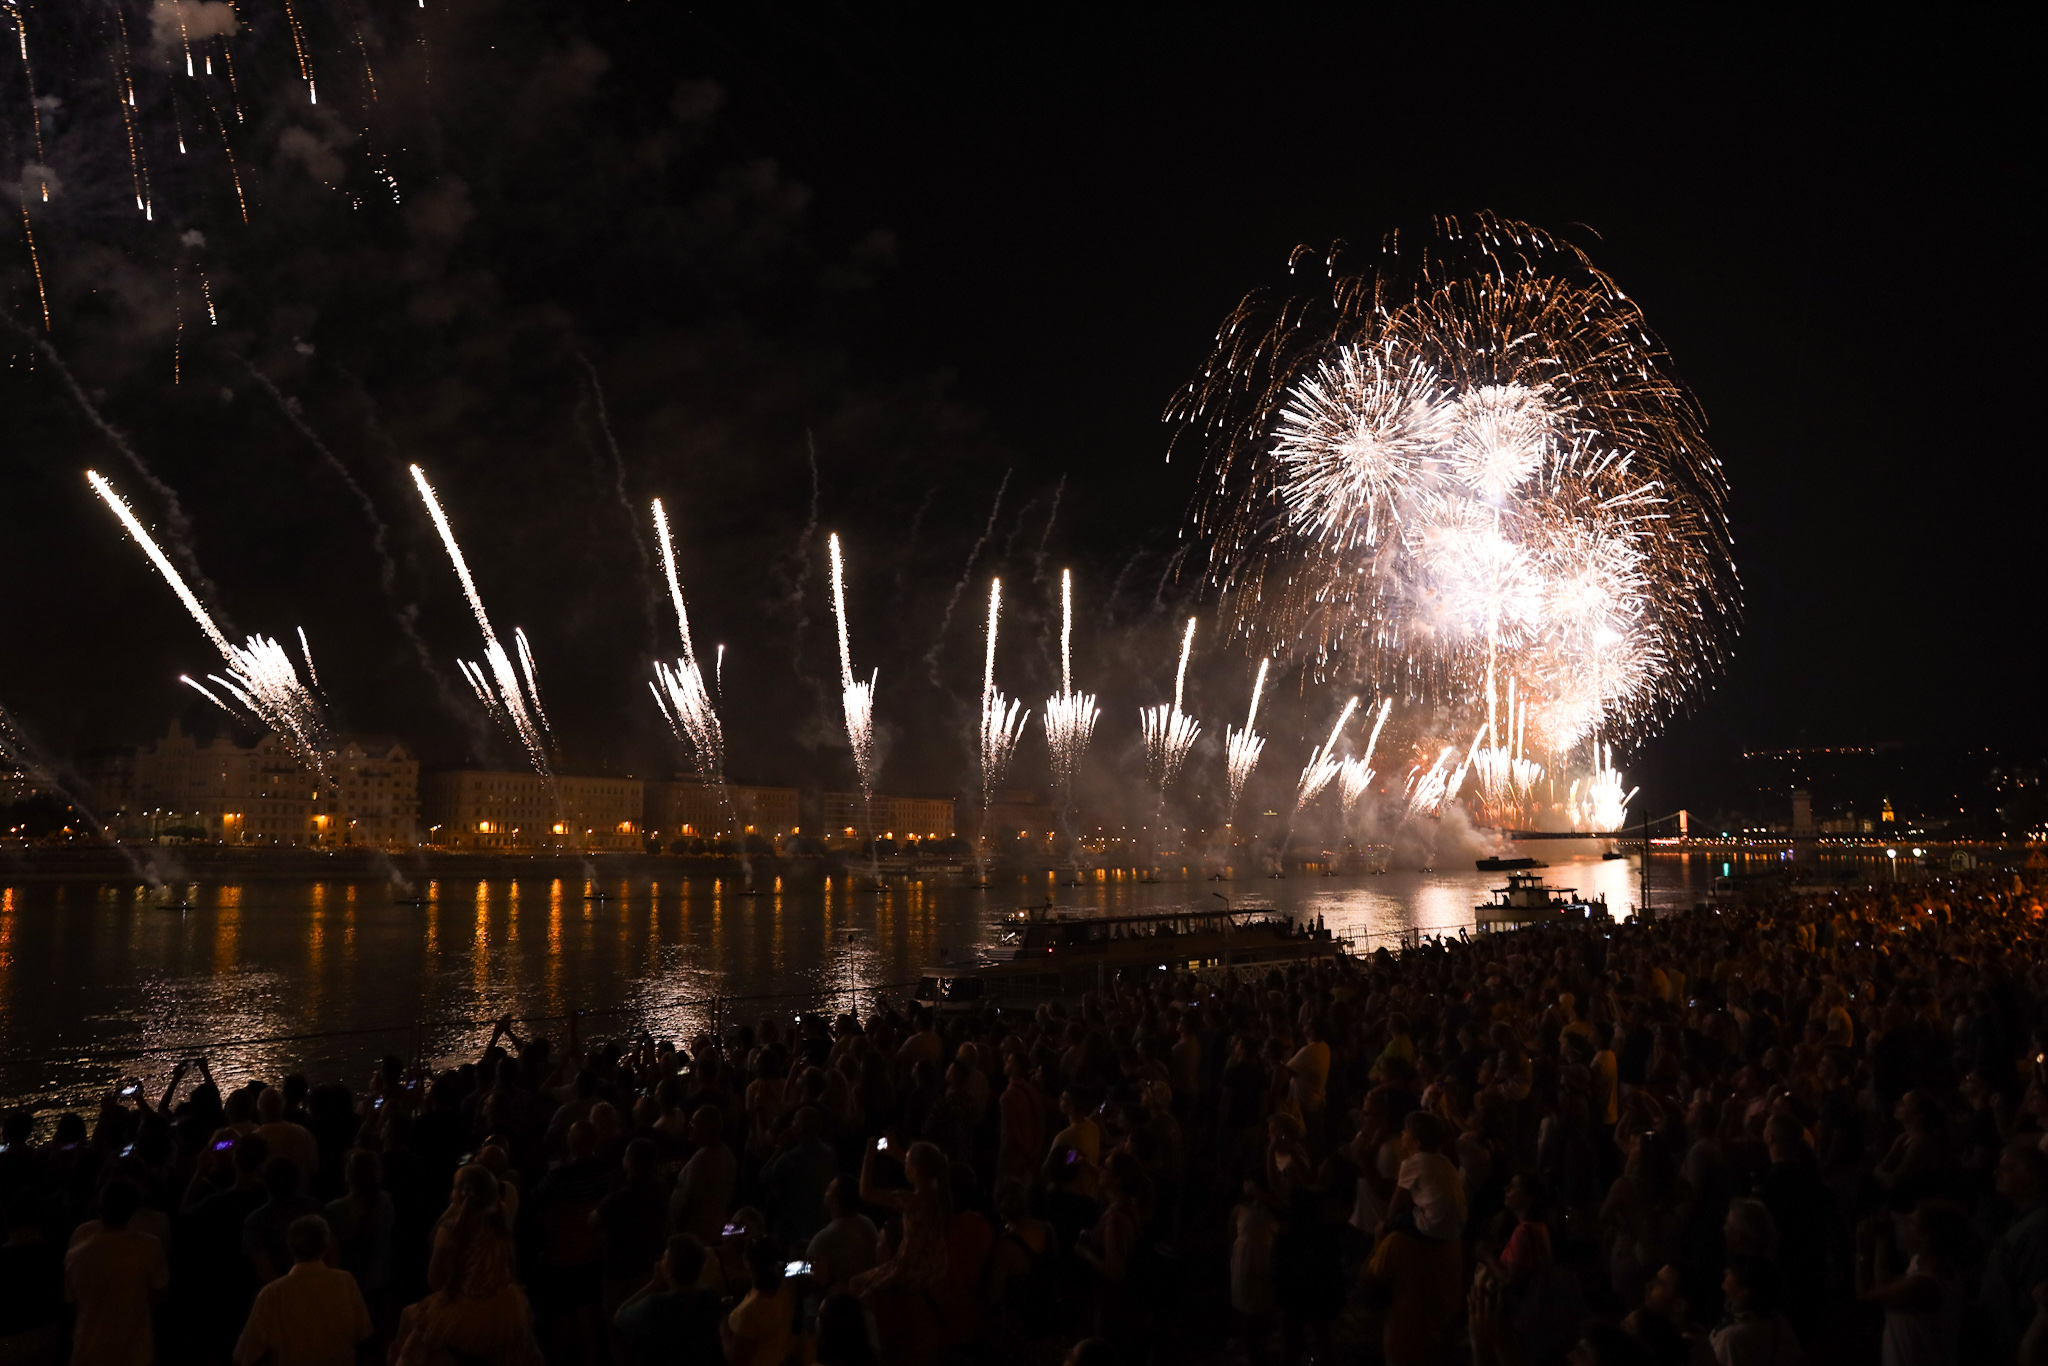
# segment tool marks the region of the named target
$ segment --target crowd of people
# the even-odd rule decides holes
[[[203,1058],[179,1066],[162,1095],[110,1094],[96,1116],[9,1114],[0,1149],[0,1363],[350,1363],[377,1357],[406,1366],[1024,1362],[1387,1362],[1394,1366],[1764,1366],[2048,1362],[2048,981],[2040,903],[2007,873],[1914,888],[1767,894],[1640,923],[1544,927],[1253,971],[1149,974],[1064,1003],[938,1015],[912,1008],[738,1021],[688,1040],[523,1036],[507,1018],[475,1059],[437,1071],[387,1057],[360,1088],[297,1077],[217,1079]]]

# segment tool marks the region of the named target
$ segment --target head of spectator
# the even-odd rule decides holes
[[[225,1118],[230,1125],[238,1127],[255,1123],[257,1109],[255,1096],[246,1088],[238,1088],[227,1095],[224,1110]]]
[[[1795,1162],[1802,1159],[1808,1152],[1804,1125],[1796,1114],[1785,1108],[1773,1112],[1766,1122],[1764,1134],[1768,1153],[1773,1163]]]
[[[283,1118],[286,1105],[286,1097],[282,1091],[274,1087],[265,1087],[258,1095],[256,1101],[257,1114],[261,1123],[266,1125],[280,1122]]]
[[[1091,1337],[1077,1342],[1071,1347],[1062,1362],[1062,1366],[1122,1366],[1122,1357],[1111,1342],[1101,1337]]]
[[[784,1281],[785,1261],[780,1243],[769,1237],[758,1237],[748,1243],[743,1257],[755,1292],[765,1297],[779,1293]]]
[[[1012,1224],[1030,1217],[1030,1189],[1025,1181],[1010,1175],[998,1181],[994,1191],[994,1207],[999,1217],[1007,1224]]]
[[[695,1286],[700,1278],[709,1252],[698,1239],[689,1234],[677,1234],[668,1239],[664,1249],[662,1265],[670,1287],[679,1290]]]
[[[286,1247],[294,1264],[319,1262],[325,1259],[332,1242],[331,1230],[326,1220],[318,1214],[308,1214],[293,1220],[286,1231]]]
[[[297,1164],[288,1158],[280,1156],[270,1158],[263,1163],[261,1174],[262,1183],[270,1201],[281,1202],[290,1198],[298,1192],[302,1178]]]
[[[825,1297],[818,1311],[815,1357],[820,1366],[878,1366],[879,1358],[867,1309],[858,1297],[844,1292],[836,1292]]]
[[[1611,1324],[1595,1322],[1586,1326],[1579,1341],[1567,1357],[1568,1366],[1653,1366],[1653,1358],[1648,1348],[1620,1328]]]
[[[1401,1144],[1404,1157],[1426,1153],[1440,1153],[1448,1140],[1448,1129],[1441,1118],[1427,1111],[1416,1110],[1409,1113],[1403,1120]]]
[[[1994,1170],[1994,1182],[1997,1192],[2015,1205],[2024,1209],[2048,1198],[2048,1154],[2042,1154],[2035,1138],[2028,1136],[2008,1142]]]
[[[701,1147],[722,1143],[724,1120],[723,1111],[717,1105],[703,1105],[695,1111],[690,1122],[689,1137],[693,1143]]]
[[[1730,1256],[1769,1260],[1777,1255],[1779,1244],[1779,1232],[1770,1210],[1762,1201],[1750,1198],[1738,1198],[1730,1201],[1724,1221],[1724,1242]]]
[[[443,1224],[479,1222],[503,1222],[503,1208],[498,1180],[491,1171],[476,1162],[461,1167],[456,1173],[447,1210],[442,1219]]]
[[[374,1203],[382,1189],[384,1168],[381,1156],[373,1150],[359,1148],[349,1151],[344,1168],[344,1182],[350,1196],[366,1205]]]
[[[911,1145],[905,1156],[904,1169],[914,1188],[921,1193],[943,1190],[950,1181],[949,1163],[942,1149],[930,1142],[921,1141]]]
[[[625,1148],[622,1161],[625,1178],[630,1183],[652,1180],[657,1173],[659,1165],[659,1148],[650,1138],[634,1138]]]
[[[1967,1211],[1951,1201],[1929,1199],[1920,1201],[1901,1225],[1901,1241],[1908,1252],[1931,1264],[1935,1275],[1957,1275],[1973,1260],[1976,1241],[1975,1230]]]
[[[588,1160],[594,1155],[597,1143],[597,1131],[589,1121],[577,1121],[569,1126],[566,1139],[567,1160],[572,1163]]]
[[[1722,1288],[1728,1311],[1736,1316],[1766,1318],[1776,1314],[1780,1306],[1780,1280],[1774,1264],[1757,1257],[1739,1254],[1730,1257],[1724,1270]]]
[[[125,1179],[117,1179],[103,1188],[99,1200],[99,1216],[102,1228],[108,1231],[124,1231],[142,1205],[144,1196],[141,1187]]]
[[[823,1208],[828,1221],[845,1218],[857,1212],[858,1204],[854,1188],[845,1176],[836,1176],[827,1184],[823,1198]]]

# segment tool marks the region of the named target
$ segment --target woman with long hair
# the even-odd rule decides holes
[[[435,1227],[428,1276],[432,1293],[404,1311],[390,1357],[397,1366],[530,1366],[541,1359],[527,1298],[515,1279],[515,1257],[510,1223],[496,1177],[485,1167],[472,1163],[457,1171],[449,1206]]]

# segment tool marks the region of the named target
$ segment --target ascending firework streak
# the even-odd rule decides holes
[[[1340,803],[1347,816],[1355,809],[1375,775],[1371,762],[1378,738],[1391,710],[1392,698],[1384,699],[1363,755],[1342,761],[1339,777]]]
[[[1071,671],[1072,587],[1071,570],[1062,570],[1062,630],[1061,634],[1062,690],[1047,699],[1043,715],[1054,787],[1064,793],[1068,792],[1099,716],[1095,695],[1077,693],[1073,688]]]
[[[1344,727],[1359,704],[1359,698],[1354,695],[1348,701],[1323,746],[1311,753],[1309,762],[1302,772],[1298,788],[1296,811],[1300,810],[1317,797],[1341,772],[1341,762],[1335,757],[1334,750]]]
[[[1231,824],[1243,792],[1258,763],[1265,741],[1254,729],[1257,710],[1270,663],[1268,658],[1261,660],[1253,689],[1245,728],[1238,730],[1226,725],[1226,749],[1228,792],[1225,824]]]
[[[411,473],[447,551],[485,642],[485,666],[458,658],[458,668],[497,723],[523,747],[534,770],[544,777],[551,777],[546,716],[541,706],[533,655],[522,628],[514,628],[520,668],[516,672],[511,659],[495,634],[460,548],[435,493],[420,466],[410,465]]]
[[[844,572],[840,540],[835,532],[829,538],[831,582],[841,668],[843,704],[846,727],[866,803],[871,807],[874,794],[873,695],[878,669],[865,684],[856,682],[852,670],[844,596]]]
[[[1007,700],[994,686],[994,667],[1000,605],[1000,581],[992,579],[986,640],[986,652],[980,728],[980,750],[982,783],[985,807],[1007,768],[1029,715],[1021,709],[1021,701]]]
[[[1000,578],[992,579],[986,639],[985,668],[980,710],[979,741],[983,803],[982,836],[986,840],[994,791],[1007,768],[1028,718],[1019,701],[1008,700],[995,688],[994,667],[1000,607]]]
[[[1146,753],[1148,772],[1161,795],[1177,775],[1199,732],[1199,723],[1182,711],[1185,678],[1197,621],[1191,616],[1187,624],[1180,655],[1172,707],[1163,704],[1141,710],[1141,727]]]
[[[253,634],[242,647],[226,639],[202,604],[126,503],[99,472],[88,470],[86,478],[161,573],[228,665],[225,674],[207,674],[207,678],[281,737],[295,757],[326,784],[327,720],[315,691],[300,680],[289,656],[275,639]],[[223,710],[236,714],[218,695],[187,675],[180,679]],[[312,670],[309,652],[305,659],[309,676]],[[306,637],[301,629],[300,640],[303,649]]]
[[[662,661],[655,662],[656,680],[649,684],[658,706],[674,734],[690,749],[693,762],[704,785],[722,789],[723,727],[710,699],[694,649],[685,602],[680,587],[669,524],[660,498],[652,501],[652,514],[663,566],[677,618],[682,654],[673,667]]]

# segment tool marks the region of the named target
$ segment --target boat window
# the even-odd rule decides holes
[[[945,983],[945,999],[950,1002],[979,1000],[982,996],[985,983],[981,978],[976,977],[953,978]]]
[[[916,1000],[931,1001],[938,999],[938,979],[932,976],[923,976],[920,981],[916,994]]]

